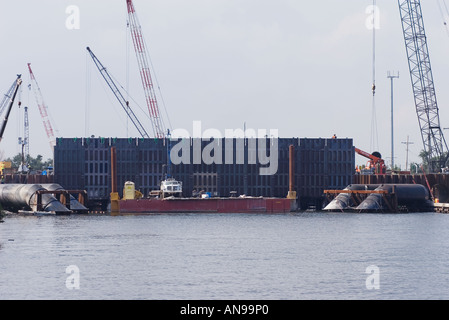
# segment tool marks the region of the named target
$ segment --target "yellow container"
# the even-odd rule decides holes
[[[135,183],[133,182],[127,181],[124,186],[123,199],[127,200],[131,200],[135,199]]]
[[[4,168],[11,168],[12,164],[10,161],[4,161],[0,162],[0,163],[3,169]]]
[[[0,172],[3,173],[3,170],[6,169],[10,169],[12,165],[13,164],[9,161],[4,161],[0,162]]]

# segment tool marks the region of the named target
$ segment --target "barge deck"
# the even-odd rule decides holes
[[[292,200],[285,198],[259,198],[247,197],[245,198],[209,198],[205,199],[195,198],[179,198],[157,199],[144,199],[118,200],[118,212],[121,214],[134,214],[138,213],[145,214],[184,213],[246,213],[265,214],[288,213],[292,211]]]

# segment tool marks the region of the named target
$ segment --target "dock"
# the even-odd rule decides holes
[[[434,212],[438,213],[442,213],[447,214],[449,213],[449,203],[434,203]]]

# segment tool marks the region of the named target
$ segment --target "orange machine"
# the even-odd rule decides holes
[[[373,152],[373,154],[364,151],[357,148],[355,148],[355,151],[360,155],[365,157],[369,159],[367,166],[368,169],[374,168],[375,175],[376,174],[386,174],[386,168],[385,163],[381,156],[379,152]]]

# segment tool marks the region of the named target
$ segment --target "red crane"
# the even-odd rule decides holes
[[[355,152],[362,156],[363,156],[369,159],[367,167],[372,168],[374,168],[376,174],[385,174],[386,172],[386,167],[384,161],[381,157],[381,156],[378,152],[374,152],[373,154],[366,152],[357,148],[355,148]]]
[[[132,0],[126,0],[129,19],[129,25],[138,62],[142,83],[151,120],[154,134],[156,138],[165,138],[165,129],[158,105],[150,70],[150,65],[141,26],[138,20],[136,12]]]
[[[36,100],[43,123],[52,151],[56,143],[56,137],[55,139],[53,128],[51,124],[49,115],[47,111],[47,107],[45,103],[39,86],[33,73],[29,62],[28,64],[29,71],[32,84],[33,89],[34,87],[35,96]]]

